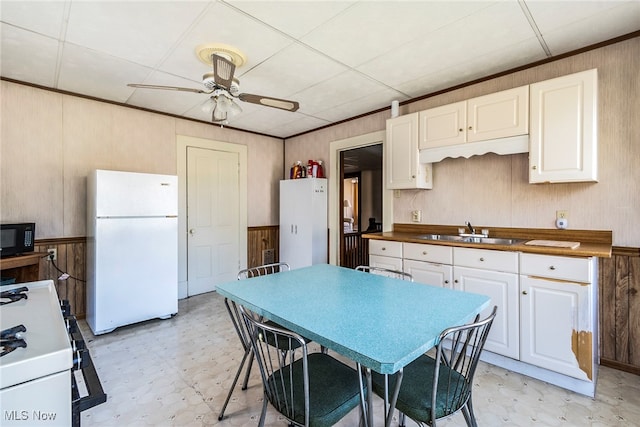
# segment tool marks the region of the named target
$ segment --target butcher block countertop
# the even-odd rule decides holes
[[[478,233],[484,229],[489,229],[489,237],[509,238],[521,240],[521,242],[509,245],[433,240],[422,238],[425,234],[458,235],[458,229],[464,226],[431,225],[423,224],[398,224],[393,225],[393,231],[387,232],[362,234],[362,238],[449,246],[466,247],[564,256],[595,257],[610,258],[612,250],[612,232],[600,230],[570,230],[496,227],[486,226],[473,226]],[[537,240],[535,245],[525,243]],[[575,243],[579,243],[576,248]]]

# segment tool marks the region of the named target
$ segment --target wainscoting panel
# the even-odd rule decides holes
[[[599,284],[600,336],[601,364],[640,375],[640,294],[640,248],[625,248],[613,247],[612,258],[599,258]]]
[[[247,267],[253,267],[273,262],[279,262],[279,226],[272,226],[249,227],[247,234],[248,241],[247,250]]]
[[[53,262],[44,257],[40,262],[39,275],[40,280],[53,280],[57,290],[59,298],[68,300],[71,306],[72,313],[78,318],[85,318],[86,312],[86,239],[83,237],[79,238],[70,238],[43,240],[35,241],[35,251],[45,252],[49,249],[57,249],[57,259]],[[61,279],[63,272],[70,276],[66,279]]]

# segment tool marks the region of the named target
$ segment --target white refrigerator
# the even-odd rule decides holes
[[[327,179],[321,178],[300,178],[280,181],[280,236],[279,261],[288,263],[292,269],[328,262],[328,242]]]
[[[178,189],[177,176],[102,170],[94,170],[87,178],[87,294],[86,320],[95,335],[113,331],[118,327],[155,318],[169,318],[178,311]]]

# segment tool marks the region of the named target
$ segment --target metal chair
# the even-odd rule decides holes
[[[397,278],[403,280],[413,281],[413,278],[411,274],[400,271],[379,267],[360,265],[355,268],[355,270],[360,271],[367,272],[373,274],[377,274],[389,277]]]
[[[232,302],[225,298],[225,304],[235,330],[239,338],[244,351],[243,356],[222,408],[218,418],[219,420],[223,419],[225,411],[247,360],[249,361],[242,387],[242,390],[246,390],[247,388],[253,360],[252,347],[239,311],[236,305]],[[287,263],[281,262],[258,266],[240,270],[237,276],[238,281],[249,278],[291,270]]]
[[[405,367],[402,382],[395,407],[401,412],[400,426],[404,426],[405,415],[412,419],[421,426],[427,425],[436,426],[436,421],[449,416],[461,410],[469,427],[477,426],[472,404],[472,393],[473,379],[479,359],[497,310],[495,305],[487,319],[479,320],[479,314],[471,324],[446,329],[439,335],[435,358],[425,354]],[[384,399],[387,392],[387,376],[374,373],[372,375],[373,391]],[[394,380],[395,374],[388,377]]]
[[[260,427],[264,427],[267,404],[270,403],[291,425],[309,427],[331,427],[359,405],[364,409],[360,391],[363,383],[359,371],[322,352],[308,354],[307,343],[303,337],[291,331],[275,327],[261,321],[260,317],[240,306],[240,309],[261,374],[265,396],[259,423]]]

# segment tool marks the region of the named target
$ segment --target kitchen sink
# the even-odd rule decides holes
[[[443,241],[458,241],[463,242],[465,238],[461,236],[453,235],[427,234],[429,235],[423,235],[419,236],[419,238],[428,240]]]
[[[428,234],[419,236],[419,238],[427,240],[440,241],[447,241],[458,242],[477,243],[497,245],[512,245],[523,241],[518,239],[502,238],[497,238],[477,236],[478,237],[452,235]]]

